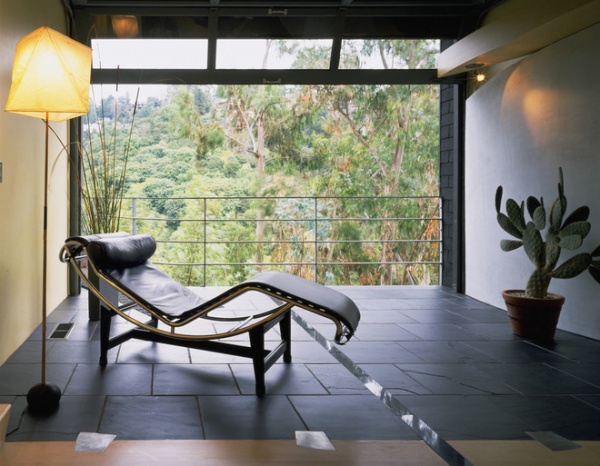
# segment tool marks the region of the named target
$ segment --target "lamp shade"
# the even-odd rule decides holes
[[[26,36],[17,43],[12,76],[12,84],[4,111],[55,121],[63,121],[88,113],[88,108],[92,52],[90,48],[48,27],[41,27]]]

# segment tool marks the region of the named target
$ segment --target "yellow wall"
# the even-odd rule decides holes
[[[42,120],[3,112],[10,86],[15,45],[25,35],[41,26],[47,26],[66,34],[67,20],[61,0],[0,0],[0,122],[0,161],[2,165],[2,181],[0,185],[0,365],[27,339],[41,321],[42,245],[43,224],[44,126]],[[59,155],[61,146],[51,132],[50,137],[50,164],[48,230],[48,309],[53,310],[67,295],[67,278],[65,265],[58,261],[58,251],[68,232],[67,171],[67,161],[64,153]],[[61,123],[53,126],[66,143],[67,124]]]

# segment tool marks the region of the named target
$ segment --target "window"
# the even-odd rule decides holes
[[[381,39],[367,40],[352,39],[342,41],[339,69],[360,69],[364,70],[373,69],[424,69],[437,68],[437,56],[439,52],[439,41],[435,40],[385,40]]]
[[[207,69],[207,55],[208,41],[204,39],[96,39],[92,41],[93,57],[93,67],[97,69],[201,69]]]
[[[217,52],[216,69],[328,69],[331,52],[332,40],[281,40],[259,39],[219,39],[217,43]]]

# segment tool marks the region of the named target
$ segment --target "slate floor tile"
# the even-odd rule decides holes
[[[295,439],[295,430],[306,430],[307,426],[302,421],[286,396],[267,394],[264,398],[259,398],[251,395],[233,396],[220,396],[216,397],[206,396],[198,397],[205,433],[207,439]]]
[[[454,340],[459,341],[480,340],[480,337],[454,324],[442,323],[433,323],[425,324],[419,323],[413,324],[409,323],[407,324],[400,324],[401,327],[413,334],[424,340]]]
[[[579,378],[574,377],[558,370],[546,364],[541,363],[517,364],[475,364],[474,367],[488,375],[499,383],[509,386],[523,394],[530,395],[535,394],[539,395],[556,394],[600,394],[600,387],[591,384]]]
[[[212,394],[217,395],[238,394],[240,393],[230,367],[225,364],[160,364],[155,367],[154,373],[152,394],[157,395],[199,395]]]
[[[242,364],[249,363],[250,359],[244,357],[206,351],[194,349],[190,349],[189,351],[191,363],[196,364]]]
[[[368,394],[370,393],[362,382],[344,367],[338,364],[308,364],[307,367],[310,371],[330,394]]]
[[[413,378],[392,364],[361,364],[361,368],[379,385],[393,394],[431,394],[432,392]]]
[[[330,439],[359,440],[386,440],[417,439],[416,434],[397,416],[374,397],[358,395],[344,395],[336,396],[327,395],[323,396],[291,396],[290,400],[309,430],[318,431],[324,431]]]
[[[121,345],[118,355],[117,362],[120,363],[170,364],[175,363],[190,363],[190,352],[189,348],[168,345],[151,342],[139,341],[129,341],[125,344]]]
[[[375,298],[365,299],[356,299],[356,303],[360,310],[399,310],[403,309],[412,308],[405,300],[397,299],[387,299],[376,297]]]
[[[487,340],[514,340],[518,338],[512,332],[509,326],[506,322],[496,323],[492,323],[488,322],[484,323],[465,322],[456,324],[467,331]]]
[[[337,363],[337,360],[326,350],[318,343],[313,340],[309,341],[296,341],[292,340],[291,346],[292,356],[292,362],[297,363]],[[283,364],[282,358],[276,364]]]
[[[479,369],[477,365],[471,364],[400,364],[396,366],[409,376],[435,394],[463,395],[502,394],[517,394],[516,390],[511,385],[496,378]]]
[[[364,310],[361,314],[361,329],[363,324],[368,323],[383,323],[387,324],[392,322],[397,324],[400,323],[413,323],[418,322],[405,311],[391,310],[387,310]]]
[[[532,431],[551,431],[568,439],[575,440],[597,439],[600,435],[600,410],[592,409],[585,401],[569,395],[558,395],[554,396],[513,396],[499,397],[492,399],[495,405],[531,426]]]
[[[548,365],[560,371],[596,386],[600,387],[600,361],[587,363],[566,362],[560,361],[561,362],[549,363]],[[599,360],[600,358],[600,352],[599,354]]]
[[[69,307],[68,305],[65,305],[64,308],[58,307],[49,315],[47,317],[47,321],[49,333],[51,328],[55,327],[56,323],[67,323],[71,322],[74,317],[78,314],[78,311]]]
[[[78,364],[72,378],[63,394],[67,395],[151,395],[152,365],[148,364],[109,364],[105,367],[95,364]]]
[[[535,345],[561,356],[571,361],[586,363],[596,363],[600,362],[600,342],[581,337],[576,338],[575,336],[571,335],[570,337],[557,339],[552,343],[543,345],[536,342]]]
[[[404,342],[398,342],[404,348],[410,351],[425,361],[432,363],[461,363],[484,362],[495,362],[493,358],[476,350],[460,341],[422,341]]]
[[[509,320],[506,311],[501,310],[494,308],[471,308],[449,307],[448,311],[469,319],[474,322],[487,323],[503,323],[509,327]]]
[[[574,395],[575,398],[600,411],[600,395]]]
[[[412,309],[400,311],[406,316],[412,319],[414,323],[453,323],[472,322],[470,319],[442,309]]]
[[[293,364],[277,364],[271,367],[265,375],[266,393],[271,395],[280,394],[327,394],[327,391],[311,371],[303,364],[291,363]],[[251,364],[236,364],[231,366],[236,379],[242,393],[246,395],[256,394],[254,372]]]
[[[494,405],[489,396],[435,395],[398,395],[394,397],[411,412],[423,420],[426,424],[443,438],[447,440],[500,439],[523,439],[528,438],[524,431],[531,429],[530,425],[508,413],[500,407]]]
[[[41,418],[34,418],[26,412],[23,416],[18,430],[11,436],[11,440],[18,441],[74,441],[80,432],[95,432],[104,406],[104,397],[96,396],[63,396],[60,401],[58,410],[49,416]],[[11,417],[19,415],[19,404],[12,407],[15,411],[11,413]],[[23,410],[26,404],[23,398],[21,405]]]
[[[358,341],[409,341],[420,340],[421,338],[405,328],[404,328],[392,323],[362,323],[354,336]],[[408,325],[416,325],[414,324],[405,324]]]
[[[5,364],[0,367],[0,395],[23,395],[27,393],[31,387],[41,382],[41,364],[27,364]],[[46,364],[46,382],[58,385],[63,393],[76,367],[76,364]]]
[[[108,396],[98,432],[116,435],[118,440],[154,440],[177,439],[203,439],[202,425],[196,397],[192,396]]]
[[[565,361],[565,358],[557,354],[534,345],[523,339],[516,338],[509,340],[492,340],[464,341],[465,344],[493,358],[498,362],[509,363],[550,362]]]
[[[340,348],[342,352],[348,356],[352,361],[358,364],[371,363],[410,363],[423,362],[423,359],[394,342],[369,342],[355,341],[351,344],[347,344]]]
[[[6,364],[16,364],[35,363],[39,363],[41,359],[41,352],[42,350],[40,341],[31,340],[27,340],[7,359]],[[51,341],[47,341],[46,348],[47,353],[50,351],[55,342]]]
[[[80,363],[99,364],[100,354],[100,348],[98,342],[64,340],[60,340],[55,342],[47,354],[47,361],[50,363]],[[119,349],[114,348],[108,351],[108,359],[109,363],[115,363]]]

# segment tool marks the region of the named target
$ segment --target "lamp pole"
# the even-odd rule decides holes
[[[47,323],[47,233],[48,216],[47,214],[48,206],[49,146],[49,115],[46,111],[45,120],[45,145],[44,168],[44,193],[43,216],[43,245],[42,274],[42,319],[41,330],[42,334],[41,377],[41,383],[35,385],[28,391],[27,396],[28,408],[30,413],[35,416],[44,416],[52,413],[57,409],[62,395],[60,388],[54,384],[46,383],[46,345]]]
[[[46,384],[46,345],[47,323],[47,236],[47,225],[48,217],[47,213],[48,205],[48,175],[49,133],[49,125],[48,112],[46,112],[45,125],[45,151],[44,174],[44,193],[43,216],[43,254],[42,277],[42,362],[41,383]]]

